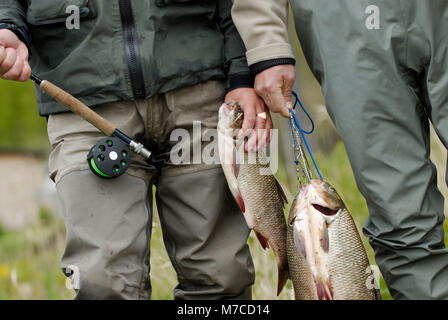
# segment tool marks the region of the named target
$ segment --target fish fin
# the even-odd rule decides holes
[[[236,196],[235,200],[239,207],[243,214],[244,212],[245,214],[245,204],[241,194],[240,193]]]
[[[232,168],[232,176],[231,178],[233,182],[233,186],[231,187],[232,191],[232,193],[242,213],[245,213],[245,205],[239,187],[238,179],[237,179],[239,174],[240,166],[238,159],[238,152],[236,147],[234,145],[233,149]]]
[[[283,189],[279,182],[275,179],[276,184],[279,195],[282,202],[283,207],[285,207],[286,204],[288,204],[288,201],[284,191],[283,190]]]
[[[322,231],[320,241],[322,249],[323,247],[324,252],[328,252],[329,250],[329,236],[327,227],[325,227]]]
[[[289,268],[287,260],[284,261],[284,262],[278,265],[278,281],[277,296],[280,294],[285,285],[287,281],[290,277]]]
[[[323,281],[325,280],[319,279],[321,280],[315,281],[317,292],[317,296],[319,300],[334,300],[334,297],[333,288],[329,280]]]
[[[269,247],[269,246],[267,238],[266,238],[258,232],[254,230],[255,234],[257,237],[260,243],[263,248],[264,249],[270,248]]]
[[[235,177],[236,178],[237,178],[239,174],[240,166],[238,159],[238,150],[237,148],[233,148],[233,154],[232,165],[233,173]]]
[[[293,230],[294,242],[294,243],[299,254],[304,258],[306,258],[306,251],[305,247],[304,240],[301,233],[294,228]]]

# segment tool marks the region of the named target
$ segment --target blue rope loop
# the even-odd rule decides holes
[[[319,170],[310,148],[307,141],[305,135],[313,134],[315,127],[314,122],[312,118],[303,105],[296,92],[292,90],[292,95],[294,96],[295,100],[293,107],[293,110],[289,110],[290,114],[291,114],[293,119],[290,119],[290,127],[292,136],[294,137],[294,130],[293,126],[295,125],[299,132],[303,140],[312,161],[317,173],[318,173],[320,179],[323,180],[323,178]],[[295,111],[298,103],[299,105],[310,121],[311,125],[311,129],[308,131],[303,130],[294,111]],[[296,155],[294,161],[298,166],[299,160]],[[294,148],[296,147],[295,140],[293,137]]]

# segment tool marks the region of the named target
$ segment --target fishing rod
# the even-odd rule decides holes
[[[120,176],[126,172],[130,164],[130,151],[143,156],[148,162],[151,156],[151,151],[145,148],[144,145],[133,140],[118,129],[110,122],[102,117],[87,106],[82,102],[49,81],[41,79],[32,72],[30,79],[45,92],[57,101],[82,118],[90,123],[106,135],[107,137],[101,140],[91,148],[87,156],[87,160],[91,171],[99,177],[108,179]]]

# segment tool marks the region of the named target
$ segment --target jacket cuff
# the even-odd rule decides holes
[[[265,70],[274,66],[281,65],[290,64],[295,65],[295,59],[291,58],[279,58],[277,59],[273,59],[259,62],[250,66],[250,70],[252,75],[255,76],[259,73]]]
[[[253,88],[254,86],[254,77],[253,77],[248,73],[239,73],[237,74],[229,75],[228,78],[225,91],[226,94],[231,91],[235,89],[242,88]]]
[[[262,61],[280,58],[289,58],[294,59],[294,56],[291,45],[287,43],[276,43],[278,44],[267,45],[261,46],[247,51],[246,54],[248,64],[251,65]]]
[[[9,23],[0,23],[0,30],[3,29],[7,29],[13,32],[27,47],[30,53],[31,53],[31,48],[32,44],[31,37],[27,30],[23,27],[19,27],[13,24]]]

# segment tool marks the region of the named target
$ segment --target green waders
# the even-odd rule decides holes
[[[157,185],[156,202],[161,224],[165,246],[180,283],[174,289],[174,299],[251,299],[251,290],[254,279],[254,268],[247,243],[250,231],[229,190],[220,165],[200,163],[187,165],[162,164],[158,167],[148,165],[141,156],[135,156],[127,173],[113,180],[101,179],[90,172],[86,159],[89,149],[105,135],[74,113],[51,114],[48,121],[48,134],[53,149],[49,159],[50,174],[56,185],[62,205],[67,232],[67,242],[61,265],[66,274],[72,274],[73,286],[76,290],[76,299],[149,299],[151,294],[150,276],[150,244],[152,221],[152,186]],[[115,124],[134,139],[144,142],[153,152],[154,160],[178,144],[176,130],[190,133],[190,139],[183,138],[180,142],[190,146],[190,150],[207,147],[209,142],[202,143],[206,134],[217,126],[218,109],[224,98],[224,85],[218,81],[210,81],[193,86],[170,91],[147,100],[109,103],[95,107],[95,111]],[[194,121],[201,121],[202,132],[194,133]],[[151,274],[156,277],[165,275]]]
[[[448,0],[292,0],[291,4],[299,39],[311,68],[322,86],[328,111],[344,141],[359,189],[366,199],[370,213],[363,229],[375,251],[376,260],[394,298],[399,299],[448,299],[448,251],[444,245],[443,220],[443,198],[436,184],[436,170],[430,158],[429,120],[446,147],[448,142]]]

